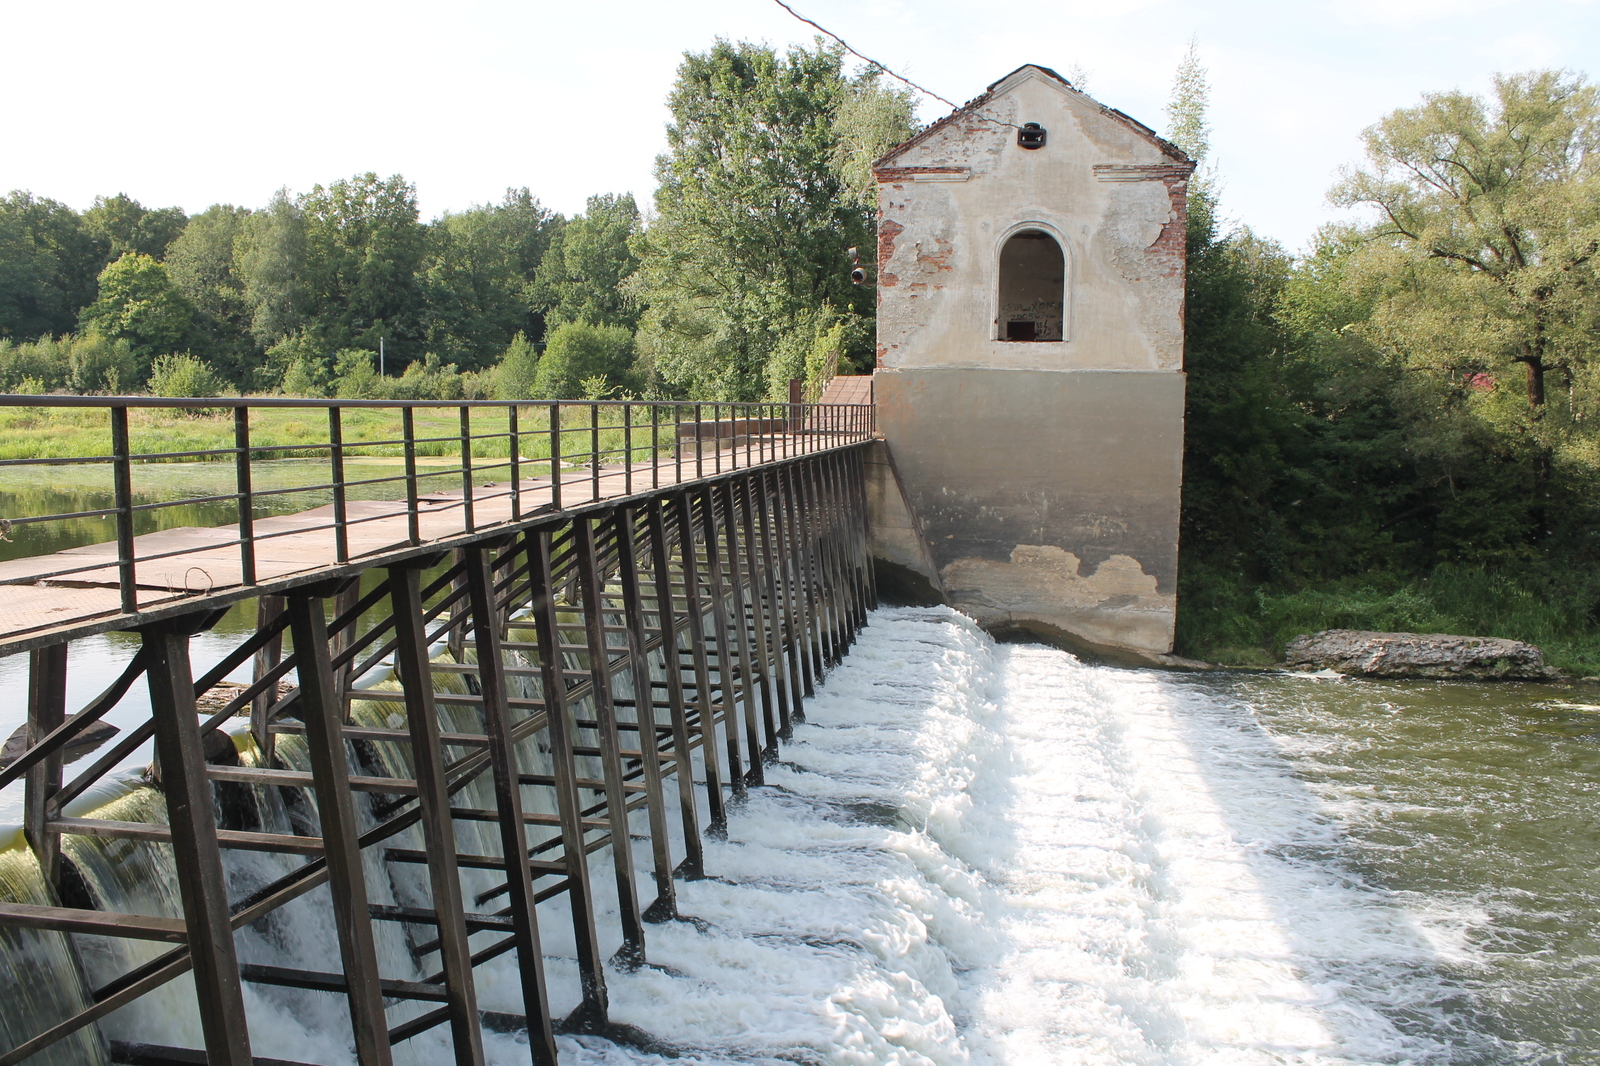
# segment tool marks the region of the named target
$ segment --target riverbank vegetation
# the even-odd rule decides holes
[[[1543,645],[1556,665],[1587,674],[1600,673],[1600,225],[1600,110],[1594,85],[1570,73],[1537,72],[1498,78],[1488,100],[1457,92],[1434,94],[1386,116],[1366,133],[1367,158],[1331,191],[1335,203],[1366,209],[1363,220],[1326,227],[1301,257],[1220,218],[1209,180],[1197,181],[1192,196],[1187,365],[1189,375],[1180,584],[1179,651],[1227,663],[1271,660],[1291,636],[1322,628],[1439,631],[1511,637]],[[1192,89],[1174,102],[1194,127],[1205,101]]]
[[[1486,99],[1459,92],[1433,94],[1383,117],[1367,132],[1365,157],[1330,194],[1355,213],[1294,254],[1228,216],[1206,158],[1206,76],[1192,53],[1178,75],[1167,133],[1203,164],[1190,190],[1187,429],[1177,651],[1237,664],[1271,661],[1296,633],[1327,627],[1442,630],[1519,638],[1544,645],[1558,666],[1600,672],[1600,113],[1593,84],[1567,71],[1505,75]],[[873,291],[849,283],[850,249],[869,267],[876,243],[871,160],[915,131],[911,98],[824,44],[786,51],[723,41],[685,58],[669,101],[668,151],[656,162],[660,188],[648,217],[630,195],[598,194],[572,219],[547,210],[528,189],[424,223],[408,181],[366,173],[250,208],[217,204],[193,216],[112,195],[82,212],[21,191],[0,200],[0,390],[191,395],[231,391],[367,398],[602,398],[787,399],[788,380],[872,367]],[[0,417],[0,456],[104,452],[100,425],[36,409]],[[139,415],[176,447],[226,447],[227,426],[182,416]],[[262,413],[256,442],[291,444],[324,432],[293,413]],[[346,439],[365,439],[362,416],[350,416]]]

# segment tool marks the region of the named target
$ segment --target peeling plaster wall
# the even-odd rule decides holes
[[[879,168],[880,210],[877,402],[880,422],[950,601],[988,626],[1031,629],[1102,647],[1153,655],[1170,652],[1174,620],[1184,383],[1182,372],[1185,202],[1189,165],[1150,134],[1036,68],[1026,67],[993,86],[989,95],[890,155]],[[999,340],[998,256],[1007,238],[1025,228],[1054,235],[1065,256],[1065,304],[1061,341],[1013,342]],[[1013,123],[1038,122],[1049,132],[1046,147],[1031,152],[1016,145],[1016,129],[975,117],[974,111]]]

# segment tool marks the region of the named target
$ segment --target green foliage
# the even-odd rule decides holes
[[[279,190],[265,208],[251,214],[234,237],[234,273],[243,287],[245,304],[250,310],[250,335],[259,347],[269,350],[305,327],[310,297],[304,271],[306,252],[306,221],[303,209],[289,197],[287,190]]]
[[[138,358],[127,340],[112,339],[96,334],[68,334],[58,338],[45,337],[36,341],[17,344],[0,340],[0,391],[23,392],[122,393],[131,389],[146,376],[142,369],[148,364]]]
[[[876,79],[852,80],[842,70],[840,50],[794,48],[782,57],[766,46],[719,41],[708,53],[686,55],[669,101],[674,120],[668,129],[669,152],[657,160],[656,218],[636,242],[641,261],[631,289],[648,308],[640,321],[640,347],[647,361],[665,380],[700,397],[754,400],[769,388],[767,364],[783,339],[808,315],[826,306],[870,320],[874,310],[871,290],[850,284],[847,248],[874,248],[874,215],[841,172],[841,165],[883,152],[893,143],[872,144],[873,139],[897,137],[909,124],[909,99],[892,95],[866,103],[859,100]],[[896,107],[904,121],[867,120],[864,115]]]
[[[185,296],[174,287],[163,264],[146,255],[129,252],[109,265],[99,275],[99,298],[81,313],[84,329],[129,341],[141,357],[170,352],[186,339],[194,320],[194,308]]]
[[[628,330],[619,326],[600,326],[577,322],[564,324],[551,333],[534,379],[533,398],[542,400],[591,398],[590,393],[596,390],[607,392],[624,384],[634,358],[634,337]]]
[[[1394,112],[1368,134],[1374,172],[1348,174],[1337,195],[1383,206],[1376,224],[1327,228],[1299,262],[1244,230],[1225,235],[1191,226],[1186,358],[1189,373],[1178,644],[1186,653],[1243,659],[1269,657],[1296,633],[1332,626],[1489,633],[1565,647],[1572,663],[1593,655],[1599,596],[1588,578],[1600,557],[1600,447],[1591,413],[1600,402],[1591,370],[1594,344],[1558,314],[1517,302],[1525,284],[1543,292],[1549,307],[1576,308],[1594,292],[1571,241],[1589,225],[1571,190],[1589,180],[1567,154],[1591,126],[1573,117],[1593,99],[1581,85],[1551,74],[1501,79],[1494,106],[1455,94],[1427,98],[1422,107]],[[1552,376],[1546,404],[1531,404],[1528,374],[1512,372],[1530,351]],[[1570,255],[1558,282],[1542,266]],[[1535,257],[1514,267],[1513,244]],[[1541,214],[1552,202],[1565,214]]]
[[[454,400],[463,398],[463,382],[456,365],[442,363],[436,353],[427,353],[424,359],[410,363],[401,377],[386,379],[382,394],[384,398],[404,400]]]
[[[508,346],[495,371],[493,388],[494,398],[508,400],[533,398],[535,394],[535,385],[540,356],[533,344],[528,341],[524,333],[518,332]]]
[[[380,378],[374,362],[378,353],[362,349],[345,349],[334,354],[334,395],[340,398],[379,398],[382,394],[384,381]]]
[[[1595,359],[1595,322],[1600,319],[1600,278],[1594,262],[1600,243],[1600,90],[1580,77],[1549,71],[1497,77],[1490,102],[1461,92],[1430,94],[1416,107],[1399,109],[1365,132],[1369,168],[1349,171],[1332,195],[1336,203],[1374,207],[1379,221],[1362,230],[1350,270],[1372,288],[1373,314],[1359,329],[1373,344],[1401,356],[1409,367],[1445,379],[1487,374],[1502,397],[1521,398],[1521,405],[1484,398],[1482,415],[1558,449],[1577,431],[1574,389]]]
[[[164,258],[170,246],[185,229],[189,218],[181,208],[148,209],[125,194],[119,193],[110,197],[96,197],[92,207],[83,214],[83,223],[86,230],[101,240],[108,250],[108,258],[114,260],[128,254],[140,255],[159,260]]]
[[[1191,38],[1187,51],[1175,74],[1172,96],[1166,109],[1169,121],[1168,138],[1196,162],[1197,166],[1188,186],[1188,221],[1191,238],[1199,237],[1202,241],[1211,237],[1216,227],[1217,181],[1215,171],[1208,165],[1210,129],[1208,114],[1210,90],[1206,69],[1200,65],[1197,38]]]
[[[87,229],[78,214],[63,204],[16,190],[0,200],[0,339],[24,341],[67,333],[77,326],[80,310],[95,299],[97,275],[105,264],[106,244]]]
[[[1230,663],[1265,665],[1281,659],[1283,647],[1296,636],[1331,628],[1492,636],[1525,641],[1542,647],[1551,665],[1582,675],[1600,674],[1600,578],[1592,571],[1559,571],[1549,567],[1497,568],[1446,564],[1420,576],[1380,572],[1283,588],[1242,583],[1235,574],[1201,565],[1188,568],[1181,579],[1178,645],[1186,655]]]
[[[430,228],[431,249],[423,268],[423,291],[427,300],[428,345],[442,357],[468,368],[489,367],[516,333],[538,336],[543,332],[543,313],[525,293],[554,238],[561,233],[561,219],[547,210],[525,189],[508,190],[501,204],[475,207],[458,214],[447,214]]]
[[[632,194],[607,194],[588,198],[585,213],[572,219],[555,232],[526,295],[529,305],[541,311],[548,322],[586,322],[595,325],[621,325],[631,330],[637,327],[638,311],[627,299],[621,283],[637,269],[638,260],[629,242],[641,232],[641,219]]]
[[[188,345],[191,352],[204,358],[219,374],[239,386],[252,386],[260,361],[250,331],[253,313],[238,266],[238,250],[252,211],[227,205],[214,205],[191,219],[180,235],[166,249],[165,265],[174,288],[187,298],[196,311]]]
[[[205,362],[189,354],[161,355],[154,360],[148,386],[150,393],[156,396],[175,398],[214,397],[225,394],[225,387]]]
[[[292,397],[317,398],[326,396],[329,388],[329,374],[327,368],[319,362],[305,357],[297,357],[288,363],[282,374],[280,389],[283,395]]]
[[[398,175],[383,180],[372,172],[314,188],[298,200],[304,220],[305,257],[302,269],[305,313],[316,323],[316,333],[332,348],[360,347],[376,349],[382,337],[395,357],[405,360],[421,353],[424,314],[418,274],[426,248],[426,234],[419,223],[415,187]]]
[[[798,317],[794,327],[779,341],[767,365],[766,400],[773,402],[787,402],[789,395],[789,380],[804,380],[807,397],[816,397],[838,370],[846,352],[870,337],[870,325],[853,314],[841,316],[828,305]]]

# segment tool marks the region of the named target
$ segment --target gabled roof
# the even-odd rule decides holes
[[[1185,163],[1193,162],[1179,147],[1161,137],[1148,127],[1122,112],[1102,104],[1076,89],[1068,80],[1052,69],[1038,64],[1025,64],[988,86],[984,94],[970,101],[947,116],[933,123],[910,139],[887,152],[873,164],[874,169],[885,167],[907,150],[925,141],[955,122],[978,113],[999,95],[1028,77],[1041,77],[1056,83],[1064,90],[1084,99],[1106,117],[1123,125],[1158,148],[1162,153],[1176,162]]]

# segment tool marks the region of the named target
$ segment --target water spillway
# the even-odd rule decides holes
[[[268,571],[307,563],[268,550],[307,532],[258,524],[223,547],[265,583],[161,589],[149,612],[93,623],[80,639],[0,659],[0,722],[30,728],[0,776],[0,813],[19,824],[0,846],[0,1064],[241,1062],[294,1063],[709,1062],[893,1063],[1580,1062],[1596,1053],[1596,716],[1600,701],[1574,688],[1346,682],[1286,675],[1182,676],[1090,666],[1049,648],[993,644],[970,620],[944,609],[873,610],[858,441],[708,433],[722,459],[632,470],[565,463],[563,413],[551,410],[548,471],[497,517],[461,426],[460,494],[373,509],[411,538],[298,578]],[[152,560],[130,524],[126,557],[109,569],[92,552],[52,564],[143,601]],[[122,730],[100,746],[59,747],[81,707]],[[564,509],[553,505],[571,478],[589,492]]]

